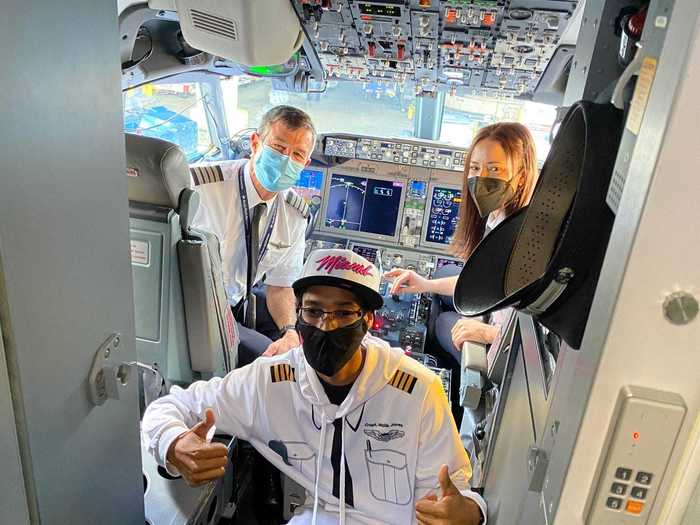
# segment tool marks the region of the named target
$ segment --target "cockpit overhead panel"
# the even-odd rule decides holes
[[[323,65],[327,80],[358,80],[383,83],[413,83],[417,95],[434,94],[439,90],[462,95],[527,96],[532,94],[579,0],[294,0],[294,4]]]
[[[404,140],[380,138],[376,137],[344,136],[333,135],[335,136],[325,136],[322,140],[324,155],[328,157],[336,157],[340,159],[359,159],[410,166],[463,172],[466,153],[466,149],[413,140]]]

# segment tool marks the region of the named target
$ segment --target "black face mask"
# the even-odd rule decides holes
[[[326,376],[333,376],[348,362],[357,350],[368,329],[368,325],[364,317],[349,325],[329,331],[324,331],[299,319],[296,324],[296,329],[300,336],[305,357],[313,369]]]
[[[515,193],[509,181],[505,181],[497,178],[476,176],[468,178],[468,186],[470,194],[474,202],[481,217],[483,218],[493,211],[499,209],[513,197]]]

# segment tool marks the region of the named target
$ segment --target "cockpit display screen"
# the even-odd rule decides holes
[[[427,183],[428,182],[415,180],[411,182],[409,188],[409,197],[416,199],[426,199]]]
[[[375,264],[377,263],[378,248],[374,247],[355,244],[352,248],[352,251],[365,258],[371,262]]]
[[[401,199],[406,184],[401,181],[384,180],[333,173],[330,181],[325,218],[325,226],[330,228],[390,236],[394,236],[399,216]]]
[[[311,169],[304,169],[301,173],[300,178],[294,188],[306,201],[309,204],[314,196],[320,196],[322,191],[324,173],[322,171]]]
[[[369,3],[359,3],[358,7],[362,15],[384,16],[388,17],[401,18],[401,6]]]
[[[460,270],[464,267],[464,262],[457,260],[442,258],[437,258],[435,272],[443,268],[450,267],[454,267]]]
[[[461,201],[461,191],[457,189],[436,186],[433,189],[430,205],[428,212],[429,216],[424,237],[425,241],[435,243],[446,245],[450,244],[457,225],[459,208]]]

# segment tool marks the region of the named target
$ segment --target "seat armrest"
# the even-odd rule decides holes
[[[487,354],[485,345],[470,342],[466,342],[462,345],[461,358],[460,396],[460,403],[464,408],[476,409],[480,401],[487,374],[488,368]]]
[[[466,368],[477,371],[486,376],[488,372],[488,366],[486,346],[471,342],[466,342],[462,344],[461,357],[461,363],[462,369],[466,369]]]

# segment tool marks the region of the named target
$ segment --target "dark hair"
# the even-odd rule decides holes
[[[518,186],[515,195],[505,206],[506,217],[523,207],[529,202],[538,174],[534,140],[528,129],[520,123],[507,122],[494,124],[482,128],[478,131],[466,156],[462,189],[462,198],[459,211],[459,221],[450,248],[451,253],[464,259],[469,257],[483,237],[487,220],[481,217],[469,193],[467,181],[471,162],[471,156],[475,146],[480,142],[487,139],[495,140],[500,144],[504,151],[508,160],[509,169],[513,171],[513,176],[519,176]]]
[[[340,286],[336,286],[337,287],[349,291],[353,295],[355,300],[359,306],[363,313],[374,313],[375,310],[362,295],[358,293],[353,289],[349,287]],[[297,311],[302,306],[303,300],[303,296],[310,287],[314,286],[313,284],[300,289],[295,289],[294,291],[296,302],[295,306]],[[334,286],[330,284],[326,286]]]
[[[258,127],[258,133],[261,137],[264,140],[272,124],[281,120],[290,130],[296,130],[302,128],[308,129],[312,134],[312,142],[315,142],[317,134],[316,130],[309,115],[300,109],[290,106],[284,105],[273,107],[264,114]]]

